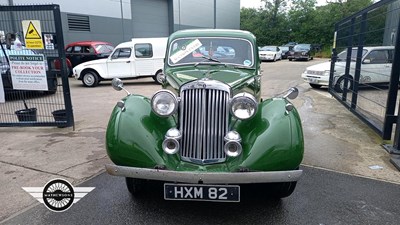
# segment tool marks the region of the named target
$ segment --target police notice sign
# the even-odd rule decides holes
[[[10,65],[10,70],[12,79],[13,89],[22,90],[41,90],[46,91],[48,90],[46,70],[46,67],[43,55],[9,55]]]

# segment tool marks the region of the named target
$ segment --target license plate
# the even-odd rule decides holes
[[[207,201],[232,202],[240,202],[240,186],[236,185],[211,185],[189,184],[170,184],[166,183],[164,186],[164,198],[167,200],[184,200]]]
[[[308,81],[311,83],[318,83],[318,80],[314,78],[308,78]]]

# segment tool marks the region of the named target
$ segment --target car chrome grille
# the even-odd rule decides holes
[[[184,90],[181,90],[180,99],[180,129],[182,134],[181,145],[181,154],[182,160],[200,164],[207,164],[221,162],[225,161],[224,142],[224,137],[228,130],[228,120],[229,112],[228,108],[230,95],[229,91],[210,88],[206,85],[202,88],[188,88]]]
[[[318,71],[310,70],[306,70],[306,74],[315,75],[323,75],[324,73],[324,71]]]

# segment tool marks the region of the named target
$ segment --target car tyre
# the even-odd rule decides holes
[[[279,183],[273,184],[272,189],[272,191],[273,197],[279,199],[284,198],[289,196],[294,192],[297,182],[285,182],[283,183]]]
[[[312,88],[319,89],[320,89],[322,85],[310,83],[309,84]]]
[[[158,84],[162,84],[164,79],[163,76],[164,76],[163,71],[158,71],[153,77],[154,81]]]
[[[49,90],[44,92],[46,94],[52,95],[56,93],[57,92],[58,84],[58,80],[56,76],[53,80],[53,84],[48,86]]]
[[[136,196],[144,191],[146,182],[146,180],[133,178],[127,177],[125,178],[126,182],[126,185],[129,192],[134,196]]]
[[[71,68],[67,66],[67,77],[72,77],[73,75],[72,68]]]
[[[346,77],[348,80],[348,85],[347,89],[350,90],[352,90],[353,84],[352,77],[350,76],[341,76],[337,81],[334,87],[334,90],[338,93],[343,93],[344,89],[344,84]]]
[[[289,61],[292,61],[292,58],[289,58]]]
[[[83,74],[82,79],[82,83],[87,87],[93,87],[97,86],[99,82],[99,78],[97,74],[95,72],[91,71],[87,71]]]

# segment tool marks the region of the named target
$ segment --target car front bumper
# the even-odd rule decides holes
[[[312,74],[303,73],[301,76],[304,81],[308,83],[321,85],[328,86],[329,84],[329,76],[311,75]]]
[[[268,55],[262,55],[258,57],[261,59],[259,60],[274,60],[275,58],[275,56],[274,55],[270,56],[271,55],[266,56]]]
[[[287,57],[289,58],[287,59],[296,59],[294,60],[301,59],[307,59],[310,57],[307,55],[294,55],[296,56],[292,55]]]
[[[302,174],[303,170],[276,171],[262,172],[198,172],[176,171],[132,167],[120,166],[109,164],[105,166],[107,172],[111,175],[143,179],[165,181],[169,181],[187,183],[221,184],[235,184],[260,183],[293,182],[299,180]]]

